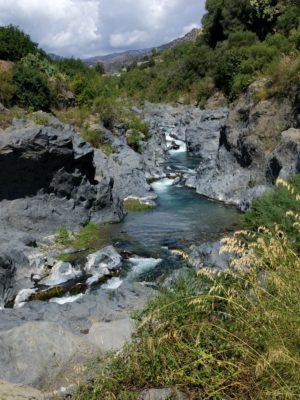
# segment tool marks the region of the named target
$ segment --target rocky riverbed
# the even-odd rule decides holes
[[[254,197],[271,188],[277,176],[286,178],[300,171],[300,138],[295,98],[278,105],[271,100],[255,103],[255,93],[263,83],[255,83],[232,109],[201,110],[195,107],[145,104],[143,110],[133,109],[139,115],[143,114],[150,126],[148,139],[141,139],[139,153],[127,145],[125,125],[116,126],[114,133],[104,129],[104,139],[113,151],[109,155],[88,145],[71,126],[63,124],[54,117],[47,115],[48,122],[45,127],[26,120],[14,120],[13,125],[0,133],[1,186],[0,191],[0,314],[0,379],[17,384],[26,384],[48,392],[67,386],[66,382],[77,382],[82,374],[82,366],[104,352],[121,348],[125,340],[129,338],[132,327],[130,312],[141,307],[155,292],[156,278],[163,271],[171,272],[182,265],[180,254],[188,258],[190,265],[197,270],[204,265],[219,269],[226,268],[228,257],[220,257],[217,237],[237,219],[235,213],[196,194],[235,205],[242,209],[247,208]],[[90,221],[98,223],[118,223],[124,219],[123,200],[129,197],[159,205],[157,210],[128,216],[122,224],[112,225],[114,241],[106,247],[87,256],[78,257],[74,263],[59,260],[60,253],[54,250],[53,234],[62,226],[73,231]],[[273,144],[268,143],[267,138],[275,127],[277,134]],[[65,254],[73,253],[75,249],[67,249]],[[178,247],[184,252],[171,252]],[[275,112],[276,107],[280,108],[280,114]]]

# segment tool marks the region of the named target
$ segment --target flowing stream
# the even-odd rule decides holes
[[[197,194],[195,190],[174,185],[174,179],[165,178],[152,184],[153,189],[158,196],[156,209],[139,212],[130,212],[122,223],[114,225],[112,235],[116,246],[135,255],[128,260],[127,268],[125,268],[127,279],[146,280],[154,280],[159,276],[174,269],[180,268],[180,261],[170,253],[169,249],[183,249],[194,243],[198,243],[217,239],[222,233],[234,228],[239,219],[239,214],[234,207],[229,207],[221,203],[212,201]],[[193,170],[199,165],[199,159],[188,155],[184,142],[176,141],[179,146],[179,150],[170,150],[170,157],[167,165],[172,171]],[[118,286],[118,281],[114,278],[111,282],[112,288]],[[167,136],[167,142],[171,139]]]
[[[211,201],[197,194],[195,190],[180,185],[180,179],[181,173],[195,174],[195,170],[199,164],[199,159],[192,157],[187,153],[185,143],[181,141],[176,141],[167,135],[166,138],[168,143],[175,142],[175,150],[170,150],[170,156],[165,166],[165,170],[169,172],[170,178],[164,178],[152,183],[152,187],[157,196],[157,207],[140,212],[129,212],[123,222],[109,226],[109,236],[115,247],[123,255],[123,262],[121,276],[112,278],[103,284],[94,285],[92,290],[98,290],[99,286],[104,290],[115,290],[122,285],[124,281],[137,281],[155,285],[165,279],[172,271],[182,268],[186,261],[171,250],[186,250],[191,244],[217,240],[221,234],[233,228],[239,219],[239,214],[235,208],[226,206],[222,203]],[[86,276],[82,275],[81,280],[83,293],[70,293],[63,297],[53,298],[49,301],[61,304],[75,302],[83,296],[86,290]]]

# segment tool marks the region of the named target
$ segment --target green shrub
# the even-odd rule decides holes
[[[14,85],[13,80],[12,72],[10,71],[0,71],[0,102],[7,107],[10,106],[15,95],[16,90],[16,86]]]
[[[132,112],[123,113],[121,118],[125,123],[127,127],[127,129],[131,129],[142,133],[145,137],[146,138],[148,138],[149,134],[149,124],[141,118]]]
[[[209,77],[207,77],[199,81],[197,85],[197,101],[198,101],[201,108],[205,108],[206,103],[209,98],[210,97],[214,94],[215,90],[215,86],[213,78]]]
[[[70,234],[68,230],[64,227],[60,227],[58,231],[55,236],[55,242],[59,244],[64,246],[68,246],[70,244],[71,240]]]
[[[25,66],[21,64],[15,66],[13,73],[13,84],[15,85],[16,89],[13,99],[14,103],[22,107],[26,108],[31,107],[35,110],[44,110],[46,111],[50,109],[51,101],[51,95],[48,83],[47,77],[40,72],[34,68]]]
[[[100,118],[105,128],[112,130],[113,130],[114,126],[117,121],[120,114],[120,108],[119,106],[113,99],[104,97],[105,96],[99,96],[94,100],[93,107],[93,111],[100,114]]]
[[[74,125],[78,128],[80,129],[86,126],[88,121],[90,117],[90,112],[88,108],[86,107],[74,107],[61,111],[56,111],[57,116],[62,122],[67,123]]]
[[[285,96],[289,93],[292,88],[300,85],[300,55],[297,53],[286,56],[283,56],[277,63],[276,61],[270,64],[267,70],[267,75],[273,84],[266,91],[267,96],[276,96],[280,97]]]
[[[49,122],[48,117],[43,115],[35,114],[34,113],[31,117],[31,118],[36,124],[41,125],[42,125],[46,126]]]
[[[80,133],[83,138],[84,139],[94,147],[97,148],[99,148],[102,142],[102,136],[103,134],[101,130],[82,128]]]
[[[142,150],[140,142],[141,140],[141,136],[140,132],[135,129],[132,129],[129,134],[127,138],[127,142],[130,147],[132,147],[133,150],[139,153],[141,153]]]
[[[111,145],[112,144],[106,143],[105,144],[101,144],[97,147],[108,157],[114,152],[114,150]]]
[[[272,227],[274,223],[275,223],[286,232],[291,238],[294,232],[293,223],[290,219],[285,218],[286,212],[290,210],[297,213],[300,213],[300,204],[290,192],[284,187],[280,186],[276,186],[272,192],[269,192],[254,200],[250,208],[241,218],[247,229],[257,230],[260,226],[264,226],[268,228]],[[296,190],[300,192],[300,176],[296,176],[290,181]]]

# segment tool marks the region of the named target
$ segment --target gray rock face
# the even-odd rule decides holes
[[[85,177],[91,182],[93,182],[95,170],[93,164],[93,149],[72,132],[64,130],[60,130],[50,127],[43,127],[37,126],[33,127],[26,127],[17,129],[13,128],[8,129],[5,134],[0,136],[0,166],[1,174],[0,178],[2,183],[0,190],[0,199],[6,199],[11,200],[36,194],[40,189],[48,192],[51,186],[62,196],[72,196],[68,185],[79,186],[83,177]],[[67,182],[65,190],[59,187],[57,180],[56,173],[62,174],[62,172],[70,174],[70,182]],[[76,170],[78,174],[72,175]]]
[[[276,175],[279,171],[279,177],[286,180],[292,175],[300,173],[300,129],[289,128],[290,129],[281,133],[280,143],[279,144],[268,160],[268,175],[273,175],[275,169],[277,170]]]
[[[166,160],[166,147],[164,137],[165,136],[151,129],[150,137],[147,141],[142,143],[142,152],[138,153],[128,146],[126,140],[126,136],[115,137],[110,133],[106,131],[106,138],[113,149],[113,153],[107,157],[102,151],[96,150],[94,160],[96,167],[96,174],[99,179],[112,179],[114,183],[113,191],[114,195],[120,197],[122,200],[130,196],[142,198],[148,197],[155,198],[155,194],[151,190],[151,186],[148,184],[147,179],[161,174],[162,167],[159,165]]]
[[[118,252],[114,248],[113,246],[108,246],[95,253],[91,254],[87,257],[87,262],[84,268],[86,273],[92,275],[92,277],[88,279],[87,283],[90,284],[97,282],[101,280],[107,276],[111,276],[116,273],[119,269],[122,263],[122,259]]]
[[[113,181],[102,179],[100,183],[95,180],[95,167],[93,161],[94,153],[92,147],[82,140],[76,132],[68,126],[61,123],[56,119],[49,117],[49,126],[39,126],[27,121],[15,120],[13,126],[9,128],[0,135],[0,220],[1,228],[0,237],[1,241],[0,248],[0,307],[9,303],[17,292],[22,288],[21,281],[29,279],[31,270],[26,252],[29,246],[34,246],[36,240],[49,234],[53,234],[59,227],[64,226],[70,229],[77,229],[83,224],[91,220],[98,223],[117,222],[123,217],[123,209],[120,201],[113,191]]]
[[[127,318],[129,313],[142,307],[146,300],[153,296],[154,291],[138,283],[132,283],[124,282],[118,289],[112,292],[100,288],[88,293],[75,302],[62,304],[53,303],[38,301],[32,301],[26,304],[21,308],[8,309],[1,310],[0,327],[0,332],[15,328],[27,322],[42,321],[48,321],[59,325],[76,335],[81,335],[81,329],[90,329],[94,323],[112,321]],[[86,334],[81,336],[86,339]]]
[[[87,360],[93,355],[95,355],[95,348],[76,336],[65,330],[60,326],[47,322],[30,322],[21,326],[0,333],[0,379],[15,383],[29,384],[38,388],[43,387],[63,370],[68,362],[72,361],[75,365]]]
[[[190,171],[181,174],[179,182],[189,187],[195,188],[198,193],[217,200],[236,205],[242,210],[246,210],[254,199],[269,189],[278,177],[286,179],[300,170],[299,153],[299,94],[291,93],[290,98],[280,99],[274,98],[258,101],[256,96],[268,83],[264,81],[258,81],[251,85],[245,95],[241,96],[237,104],[230,110],[224,109],[202,110],[189,106],[179,106],[175,108],[164,105],[145,104],[145,111],[149,116],[150,123],[160,132],[173,138],[186,141],[188,151],[199,158],[199,165],[195,174]]]
[[[130,338],[133,331],[133,321],[129,318],[125,318],[119,320],[107,322],[96,323],[92,325],[87,336],[88,341],[104,352],[113,351],[117,351],[121,350],[124,345]]]
[[[192,154],[200,157],[201,163],[206,166],[209,162],[214,161],[215,155],[219,147],[222,130],[224,129],[228,115],[228,109],[219,109],[213,111],[207,110],[203,111],[198,118],[194,119],[186,130],[186,142],[188,151]]]
[[[211,268],[218,271],[221,271],[229,267],[229,261],[232,255],[228,254],[220,254],[221,245],[220,241],[212,243],[208,242],[198,246],[194,245],[190,248],[188,260],[188,264],[194,268],[196,272],[197,272],[203,268]]]
[[[47,286],[56,286],[74,279],[78,278],[82,274],[81,271],[74,268],[72,266],[70,263],[66,263],[61,261],[54,265],[54,266],[51,270],[50,274],[46,277],[41,280],[40,283]]]
[[[196,188],[197,192],[206,196],[229,203],[235,204],[244,210],[249,206],[254,198],[260,195],[274,183],[278,176],[283,175],[286,179],[299,170],[298,163],[299,152],[297,132],[280,133],[293,125],[293,113],[294,105],[291,99],[276,100],[272,99],[257,102],[256,93],[263,88],[266,82],[256,82],[250,86],[247,93],[241,97],[238,103],[229,113],[228,118],[220,132],[218,147],[217,144],[218,139],[216,134],[214,148],[211,148],[210,157],[205,163],[200,163],[197,173],[196,182]]]

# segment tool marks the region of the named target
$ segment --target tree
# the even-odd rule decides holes
[[[105,68],[103,64],[104,63],[97,62],[97,63],[95,67],[96,72],[102,75],[105,74]]]
[[[18,61],[29,53],[33,53],[33,54],[38,52],[38,45],[31,40],[30,36],[26,34],[17,27],[12,25],[4,27],[0,27],[0,59],[14,61]]]

